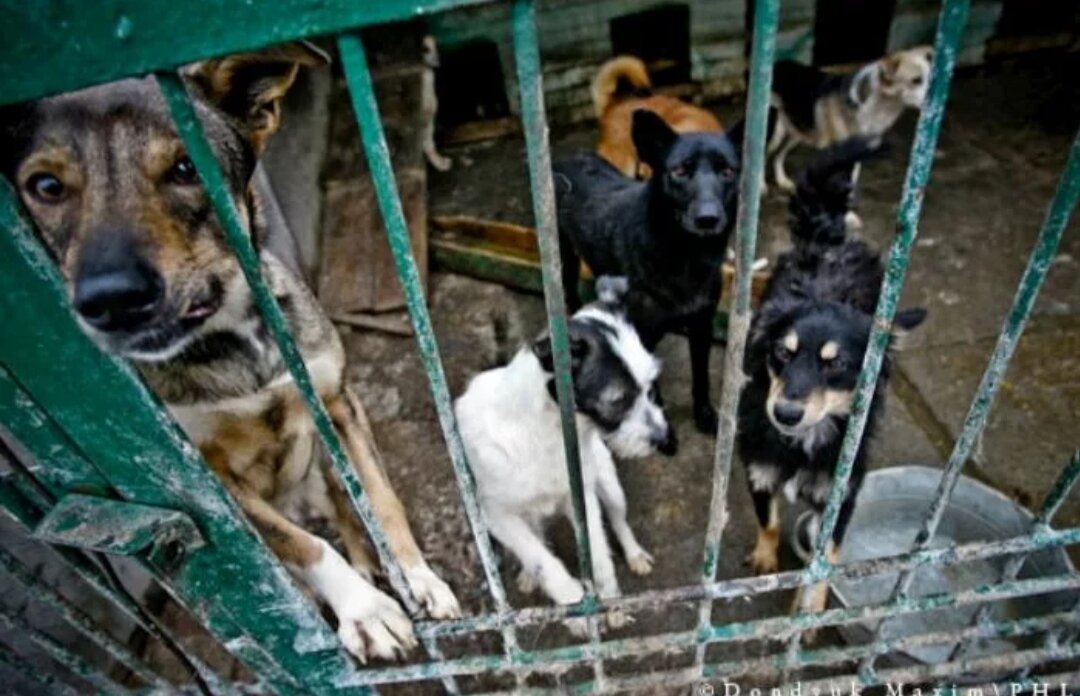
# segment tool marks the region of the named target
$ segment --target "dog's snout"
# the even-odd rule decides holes
[[[119,248],[116,242],[99,246],[84,256],[76,274],[72,304],[82,319],[98,330],[108,332],[133,330],[149,322],[156,315],[164,296],[164,282],[155,269],[132,247]]]
[[[778,401],[773,408],[773,414],[777,422],[785,426],[795,426],[801,421],[804,415],[804,408],[796,403],[785,401]]]
[[[655,430],[651,438],[652,444],[657,451],[667,456],[672,456],[677,452],[678,446],[677,438],[674,428],[668,426],[664,428]]]
[[[697,209],[695,215],[695,225],[702,230],[714,230],[720,223],[721,210],[718,202],[709,201],[701,204]]]

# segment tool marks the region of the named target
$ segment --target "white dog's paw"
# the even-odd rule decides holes
[[[363,591],[355,593],[336,611],[339,623],[338,636],[349,652],[365,664],[369,657],[391,660],[402,657],[417,644],[411,621],[395,600],[379,591],[366,587]]]
[[[460,606],[456,597],[448,585],[432,571],[428,565],[423,562],[406,571],[406,578],[410,588],[416,598],[423,606],[430,617],[438,620],[459,618],[461,614]]]
[[[654,563],[653,556],[640,546],[626,552],[626,560],[629,567],[632,572],[637,575],[646,575],[652,572]]]
[[[786,193],[794,193],[796,189],[795,183],[789,178],[785,176],[785,177],[777,179],[776,184],[780,190]]]
[[[610,610],[605,617],[607,627],[610,629],[619,629],[630,625],[634,623],[634,617],[621,610]]]
[[[523,594],[528,595],[533,593],[538,588],[538,581],[534,574],[529,572],[523,568],[517,574],[515,583],[518,590]]]
[[[861,231],[863,228],[863,222],[861,218],[856,212],[849,210],[845,215],[845,223],[848,230],[855,232]]]

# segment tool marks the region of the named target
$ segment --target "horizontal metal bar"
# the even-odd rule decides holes
[[[332,34],[365,26],[405,20],[445,10],[482,4],[492,0],[380,0],[371,3],[352,0],[278,0],[254,3],[249,0],[218,0],[197,4],[119,0],[26,2],[22,0],[0,0],[0,45],[4,46],[4,69],[0,74],[0,103],[14,103],[127,77],[173,69],[196,60],[260,49],[271,44]]]
[[[101,693],[110,696],[121,696],[130,692],[105,675],[103,671],[49,635],[29,625],[26,621],[3,610],[0,614],[0,626],[10,631],[16,632],[19,636],[28,640],[79,678],[94,686]]]
[[[802,571],[787,571],[781,573],[719,581],[705,585],[690,585],[671,589],[650,591],[604,601],[592,606],[548,606],[517,610],[507,615],[490,614],[456,621],[419,623],[416,628],[420,633],[436,636],[447,636],[496,629],[506,623],[529,625],[562,620],[569,617],[590,615],[612,610],[627,612],[704,599],[727,600],[795,588],[809,582]],[[930,565],[957,564],[1001,556],[1080,544],[1080,527],[1061,530],[1042,530],[1035,533],[992,542],[979,542],[956,546],[930,549],[888,557],[869,559],[829,567],[823,580],[856,579]]]
[[[447,660],[443,662],[387,668],[358,675],[359,683],[378,684],[436,678],[449,674],[455,675],[472,674],[497,670],[540,669],[601,659],[613,659],[694,648],[700,643],[737,642],[785,637],[809,629],[879,620],[904,615],[998,601],[1015,597],[1044,594],[1080,588],[1080,575],[1064,575],[1047,578],[1021,580],[994,586],[982,586],[950,594],[945,593],[912,598],[902,598],[893,603],[827,610],[823,612],[766,618],[711,627],[704,631],[691,631],[625,639],[524,653],[512,661],[500,655],[488,655]],[[793,666],[799,663],[799,653],[778,653],[782,665]]]
[[[744,353],[751,320],[750,299],[760,213],[761,187],[764,180],[765,148],[773,66],[780,9],[779,0],[762,0],[753,4],[754,20],[742,157],[739,203],[736,220],[734,293],[731,300],[721,396],[713,464],[712,487],[704,545],[701,581],[705,585],[715,581],[721,552],[722,535],[728,521],[727,496],[736,437],[739,401],[746,379],[744,371]],[[713,606],[711,601],[705,601],[699,608],[699,627],[703,628],[710,624]],[[695,652],[695,665],[704,666],[705,648],[703,644]]]
[[[171,690],[172,686],[137,657],[127,647],[97,625],[94,620],[54,590],[44,585],[14,556],[0,548],[0,565],[9,575],[20,583],[31,598],[48,606],[62,617],[65,621],[113,658],[130,670],[147,685],[166,690]]]

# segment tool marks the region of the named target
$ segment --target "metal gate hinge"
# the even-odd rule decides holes
[[[47,513],[34,529],[33,536],[45,542],[125,556],[143,556],[154,565],[167,569],[174,567],[184,555],[205,545],[205,541],[192,519],[183,512],[110,499],[77,494],[72,494],[65,497]]]

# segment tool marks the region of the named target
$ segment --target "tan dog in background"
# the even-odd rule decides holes
[[[720,121],[709,111],[682,101],[674,97],[653,93],[651,81],[644,63],[634,56],[619,56],[604,63],[593,80],[591,93],[595,111],[601,125],[597,153],[627,177],[646,179],[652,174],[649,166],[640,160],[631,136],[633,112],[639,109],[649,110],[660,116],[676,133],[707,132],[724,132]]]

